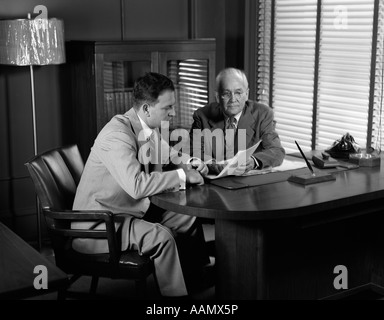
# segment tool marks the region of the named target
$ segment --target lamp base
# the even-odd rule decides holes
[[[360,154],[351,154],[349,158],[349,161],[353,163],[357,164],[362,167],[376,167],[381,165],[381,159],[380,155],[366,154],[362,154],[358,153]]]
[[[336,180],[335,176],[332,175],[332,174],[319,172],[314,175],[310,173],[301,175],[293,176],[288,177],[288,181],[300,184],[305,185],[313,184],[322,182]]]

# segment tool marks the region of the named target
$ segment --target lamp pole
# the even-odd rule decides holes
[[[33,64],[29,64],[30,70],[31,92],[32,111],[33,129],[34,156],[37,156],[38,152],[37,137],[36,112],[35,101],[34,77]],[[40,252],[42,248],[41,226],[40,205],[38,198],[36,194],[36,202],[37,218],[37,222],[38,244],[38,251]],[[32,15],[28,12],[27,17],[30,21]]]
[[[34,78],[33,66],[32,64],[28,67],[30,67],[30,71],[31,91],[32,109],[33,131],[34,155],[36,157],[38,153],[37,136],[36,114],[35,99]],[[40,203],[38,198],[36,195],[36,202],[37,218],[37,222],[38,244],[38,251],[40,252],[42,248],[41,229]]]

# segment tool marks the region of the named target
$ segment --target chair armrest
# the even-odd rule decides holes
[[[100,220],[109,221],[113,220],[113,216],[112,212],[108,211],[100,210],[59,210],[43,208],[43,212],[49,217],[54,219],[65,220],[90,220],[88,221],[96,220],[94,221]]]
[[[43,212],[46,217],[55,220],[67,220],[68,222],[81,220],[84,221],[104,221],[106,226],[106,230],[82,229],[75,229],[59,227],[54,223],[51,225],[47,223],[50,230],[54,234],[66,237],[79,238],[107,239],[110,256],[110,262],[117,265],[119,260],[120,246],[117,242],[117,240],[114,215],[110,211],[96,210],[56,210],[47,208],[43,208]]]

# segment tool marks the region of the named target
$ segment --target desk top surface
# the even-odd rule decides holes
[[[361,204],[370,201],[379,199],[384,197],[384,165],[382,156],[382,162],[380,167],[362,167],[355,169],[341,171],[333,173],[337,180],[323,182],[305,186],[288,181],[284,181],[234,190],[229,190],[215,185],[207,184],[200,186],[193,186],[184,191],[159,194],[151,197],[151,201],[158,206],[165,209],[206,218],[246,220],[260,220],[281,218],[306,215],[322,211]],[[257,174],[254,178],[258,178]]]
[[[35,295],[44,294],[67,284],[68,279],[67,275],[12,231],[0,222],[0,299],[15,298],[23,298]],[[35,277],[39,276],[40,272],[34,274],[34,268],[39,265],[46,266],[48,275],[47,281],[48,289],[35,289],[33,284]]]

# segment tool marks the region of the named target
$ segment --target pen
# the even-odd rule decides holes
[[[297,142],[296,140],[295,142],[301,154],[307,165],[307,166],[311,172],[314,177],[315,175],[315,174],[311,165],[307,159],[305,155]]]

